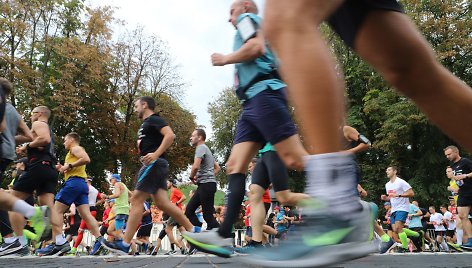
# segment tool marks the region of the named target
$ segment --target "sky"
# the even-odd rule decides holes
[[[169,53],[175,59],[175,63],[180,66],[179,72],[187,84],[183,102],[184,106],[197,116],[197,124],[206,126],[207,135],[211,137],[212,132],[210,122],[210,116],[207,111],[208,103],[215,100],[221,90],[232,85],[234,68],[232,65],[217,67],[211,66],[210,54],[217,52],[226,54],[232,52],[232,44],[235,31],[233,26],[228,22],[231,0],[131,0],[91,0],[87,3],[96,6],[109,5],[117,8],[115,12],[115,17],[126,22],[126,28],[133,29],[139,25],[144,27],[146,33],[155,34],[168,43],[170,49]],[[261,10],[265,0],[254,0]],[[114,29],[116,33],[121,29]]]

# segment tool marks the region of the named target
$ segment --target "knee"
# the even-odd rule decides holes
[[[304,164],[303,159],[301,156],[290,154],[283,154],[285,155],[281,155],[281,157],[284,163],[288,169],[290,169],[300,171],[304,170]]]
[[[263,191],[262,193],[257,189],[254,188],[256,187],[250,187],[250,190],[248,195],[251,202],[251,203],[255,202],[256,203],[262,201],[262,199]]]
[[[241,173],[246,173],[246,168],[248,167],[242,167],[241,163],[233,158],[230,157],[226,163],[225,168],[226,166],[226,171],[228,175],[232,174]]]

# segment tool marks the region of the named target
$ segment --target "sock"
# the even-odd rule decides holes
[[[18,200],[13,204],[12,211],[20,213],[29,219],[29,218],[33,217],[36,212],[35,208],[27,203],[23,200]]]
[[[198,226],[193,226],[192,231],[192,233],[200,233],[202,228]]]
[[[406,236],[415,237],[419,237],[419,233],[411,230],[407,228],[403,228],[403,232],[404,232],[408,235]]]
[[[27,229],[24,229],[23,231],[23,235],[27,238],[31,240],[35,240],[37,239],[37,235],[36,234],[32,232]]]
[[[315,198],[329,204],[329,210],[338,216],[344,219],[351,219],[359,216],[354,212],[362,211],[362,205],[359,203],[360,199],[357,190],[357,183],[358,179],[356,173],[356,169],[357,165],[352,154],[340,153],[329,153],[325,154],[312,155],[305,157],[305,169],[307,172],[307,182],[306,193]]]
[[[67,241],[63,235],[61,234],[57,235],[56,236],[55,241],[56,245],[62,245],[66,243]]]
[[[401,242],[403,250],[404,249],[408,249],[408,242],[407,235],[404,231],[400,233],[398,233],[398,237],[399,236]]]
[[[459,246],[462,245],[463,235],[464,233],[462,229],[457,229],[456,231],[457,243]]]
[[[77,248],[80,244],[83,238],[83,232],[79,232],[77,236],[76,240],[73,246],[73,247]]]
[[[244,197],[245,191],[245,187],[246,175],[241,173],[237,173],[235,174],[230,174],[228,177],[229,184],[228,186],[227,207],[225,217],[223,222],[218,230],[219,235],[224,238],[228,238],[232,237],[231,233],[233,225],[235,222],[240,212],[242,202]]]
[[[171,246],[171,250],[174,251],[175,251],[175,246],[172,242]]]
[[[122,244],[126,247],[130,247],[130,244],[123,241]]]
[[[386,242],[390,241],[391,238],[386,234],[385,233],[380,237],[382,242]]]
[[[441,243],[442,248],[446,251],[449,251],[449,249],[447,244],[444,238],[443,241]]]
[[[27,244],[27,239],[23,236],[19,236],[18,238],[21,245],[22,246],[28,245]]]
[[[3,239],[5,240],[4,241],[5,243],[9,243],[9,244],[14,242],[17,238],[15,237],[7,237]]]

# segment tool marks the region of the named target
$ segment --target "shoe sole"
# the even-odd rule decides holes
[[[102,244],[102,246],[108,250],[109,250],[110,253],[115,253],[116,255],[120,255],[125,256],[123,255],[127,255],[129,254],[122,251],[123,250],[116,249],[109,247],[105,244]]]
[[[316,253],[301,258],[288,260],[279,260],[275,261],[259,259],[254,256],[245,257],[237,257],[237,259],[245,264],[266,267],[279,267],[283,268],[292,267],[322,267],[359,258],[369,255],[378,251],[378,249],[374,243],[370,242],[365,242],[361,243],[357,242],[348,243],[330,246],[323,252],[317,250]]]
[[[226,258],[230,258],[232,253],[218,246],[210,245],[199,242],[188,236],[184,234],[182,234],[183,237],[199,251],[215,255],[221,257]]]
[[[22,250],[24,248],[10,248],[5,250],[1,252],[0,251],[0,256],[4,256],[8,255],[15,254]]]

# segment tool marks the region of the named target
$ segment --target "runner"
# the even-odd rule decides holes
[[[206,134],[204,130],[199,128],[194,130],[190,138],[191,145],[196,147],[194,159],[190,176],[191,181],[198,185],[194,194],[187,204],[185,211],[185,214],[194,226],[201,228],[202,224],[195,215],[195,210],[200,206],[202,207],[203,217],[207,224],[207,230],[219,227],[219,225],[214,216],[215,212],[214,204],[215,194],[217,190],[216,180],[216,176],[220,170],[219,164],[215,160],[212,153],[205,143],[206,139]]]
[[[111,185],[114,186],[114,191],[112,195],[108,196],[103,196],[108,199],[115,199],[114,210],[115,217],[114,219],[115,227],[113,233],[114,239],[123,239],[123,232],[127,222],[129,215],[130,208],[129,203],[129,198],[132,194],[127,187],[122,181],[121,183],[121,178],[119,174],[112,174],[110,180]]]
[[[119,254],[128,254],[131,241],[139,224],[143,210],[143,202],[151,196],[155,204],[163,211],[168,214],[173,218],[188,231],[195,231],[193,226],[180,209],[169,201],[167,194],[167,187],[166,183],[169,169],[167,160],[165,158],[165,152],[171,145],[175,137],[174,132],[160,116],[154,112],[156,105],[155,100],[150,97],[139,97],[134,104],[134,109],[138,116],[143,122],[138,132],[138,146],[140,159],[143,164],[137,177],[137,183],[131,199],[132,209],[131,214],[123,240],[118,240],[112,243],[106,242],[105,247]]]
[[[90,231],[96,238],[95,244],[99,244],[105,242],[100,233],[97,220],[92,216],[89,205],[89,188],[86,182],[87,175],[85,170],[88,163],[90,163],[90,159],[84,148],[80,146],[80,137],[76,132],[71,132],[64,137],[64,147],[68,152],[65,158],[64,166],[57,162],[56,168],[59,172],[64,174],[64,185],[57,194],[55,198],[56,200],[52,211],[53,219],[53,238],[55,242],[49,245],[42,254],[45,256],[52,255],[61,255],[70,251],[71,249],[70,245],[65,238],[62,231],[62,220],[56,221],[58,217],[61,219],[64,212],[68,210],[72,203],[74,203],[78,212],[80,213],[82,219],[86,222],[90,229]]]
[[[31,115],[33,140],[29,143],[17,149],[17,154],[22,154],[26,152],[28,160],[26,166],[26,170],[15,182],[12,192],[13,195],[24,200],[28,199],[36,191],[39,205],[53,208],[55,190],[57,183],[58,174],[54,166],[57,161],[54,152],[52,133],[47,122],[52,114],[47,106],[38,106],[32,110]],[[24,215],[17,213],[10,213],[9,215],[11,224],[16,235],[15,241],[17,238],[20,243],[14,242],[18,247],[26,248],[27,241],[23,234],[25,224]],[[55,214],[51,209],[51,222],[56,223],[60,222],[62,229],[62,215]],[[44,230],[38,230],[36,239],[39,240]]]
[[[92,177],[88,176],[87,179],[87,183],[89,192],[88,197],[88,202],[90,210],[92,217],[96,218],[97,210],[96,205],[100,203],[104,200],[98,190],[91,184],[92,182]],[[89,230],[89,229],[85,221],[85,220],[82,219],[78,230],[78,234],[74,244],[71,250],[71,253],[74,254],[77,252],[77,248],[81,243],[83,238],[84,230]],[[101,232],[100,230],[100,234],[103,235]],[[96,201],[99,200],[98,202]]]
[[[394,166],[389,166],[386,171],[389,182],[387,182],[385,186],[388,196],[384,195],[380,196],[382,200],[391,202],[392,212],[390,220],[391,222],[393,231],[398,234],[402,247],[399,251],[401,253],[409,252],[408,245],[408,236],[417,238],[421,235],[417,232],[416,232],[404,227],[410,209],[409,198],[413,197],[414,193],[412,187],[405,181],[397,176],[397,168]]]

